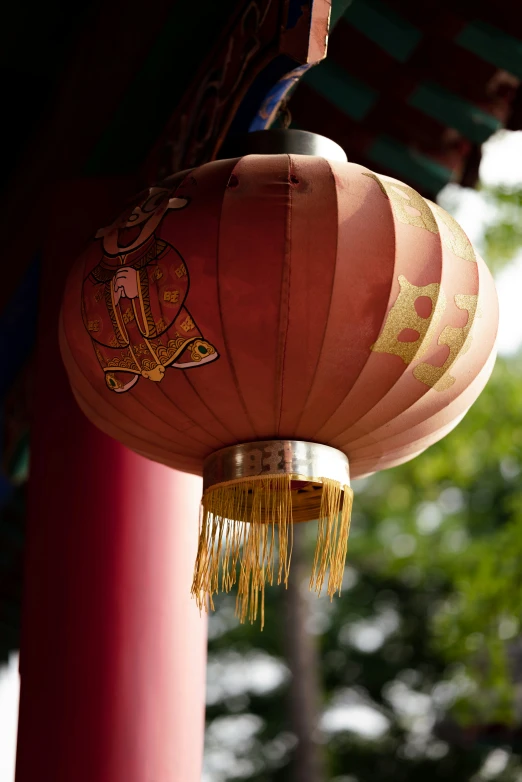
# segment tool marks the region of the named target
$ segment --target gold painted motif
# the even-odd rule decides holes
[[[446,300],[442,289],[439,284],[433,283],[426,286],[414,286],[402,274],[399,278],[400,291],[396,301],[389,313],[379,338],[370,349],[375,352],[381,352],[399,356],[407,365],[425,353],[433,339],[434,333],[446,306]],[[478,296],[469,294],[457,294],[454,298],[457,307],[468,312],[468,320],[464,327],[445,326],[436,344],[449,347],[449,354],[443,365],[439,367],[423,362],[417,365],[412,372],[415,378],[438,391],[445,391],[455,383],[455,378],[448,372],[458,357],[467,352],[471,343],[471,328],[477,314]],[[415,301],[422,296],[432,299],[432,312],[428,318],[424,318],[416,312]],[[420,336],[414,341],[408,342],[399,341],[400,334],[406,329],[414,330]]]
[[[133,351],[135,356],[137,357],[148,354],[148,349],[145,343],[140,343],[136,345],[133,345]]]
[[[378,176],[372,172],[368,172],[363,175],[375,180],[383,192],[390,200],[394,214],[400,222],[425,229],[435,234],[439,233],[438,225],[428,202],[414,189],[402,183],[397,182],[384,176]]]
[[[423,228],[435,234],[439,233],[443,246],[449,250],[458,257],[471,262],[476,262],[476,254],[471,242],[462,228],[454,218],[437,204],[423,197],[412,188],[402,183],[396,182],[385,176],[378,176],[372,172],[368,172],[363,175],[375,180],[384,194],[389,198],[394,214],[399,221],[414,226]],[[443,226],[442,231],[437,222],[437,218]]]
[[[192,331],[195,327],[195,326],[194,322],[191,317],[187,315],[187,316],[181,324],[181,328],[186,332]]]
[[[161,333],[166,330],[167,326],[167,324],[164,318],[160,318],[155,322],[156,330],[157,333]]]
[[[114,373],[108,372],[106,375],[106,381],[108,385],[109,385],[111,389],[119,389],[123,388],[124,384],[119,381],[116,377]]]
[[[139,301],[141,312],[141,316],[143,320],[145,328],[145,336],[156,336],[155,324],[150,301],[150,292],[148,284],[148,277],[146,268],[142,268],[139,272]]]
[[[432,283],[425,286],[417,286],[411,283],[401,274],[399,278],[400,292],[386,319],[383,329],[377,340],[371,348],[373,352],[387,353],[401,357],[407,365],[414,359],[424,354],[432,339],[445,307],[445,296],[438,283]],[[432,303],[432,310],[429,316],[425,318],[418,314],[415,307],[415,301],[421,297],[428,297]],[[418,333],[418,338],[414,341],[400,341],[399,336],[406,329],[410,329]]]
[[[124,352],[123,351],[120,357],[113,358],[104,362],[107,366],[113,368],[126,369],[132,371],[139,371],[139,368],[130,350]]]
[[[159,382],[163,379],[165,372],[165,368],[163,365],[151,362],[152,361],[144,361],[142,366],[142,370],[141,375],[146,379],[148,379],[154,382]]]
[[[104,285],[104,298],[114,334],[120,346],[124,346],[128,344],[128,339],[123,327],[123,324],[120,317],[118,317],[114,303],[114,288],[110,283]]]
[[[471,262],[476,262],[476,256],[474,248],[466,234],[457,221],[447,212],[438,205],[427,200],[436,216],[440,219],[445,227],[440,233],[443,245],[458,257]]]
[[[125,324],[127,324],[132,321],[134,320],[134,314],[131,308],[129,306],[123,313],[123,320]]]
[[[177,290],[171,290],[169,291],[164,291],[163,298],[165,302],[172,303],[176,303],[179,299],[179,291]]]
[[[214,347],[210,343],[205,340],[196,340],[190,345],[191,351],[191,356],[192,360],[198,363],[208,356],[212,355],[216,352]]]
[[[456,294],[455,301],[457,308],[468,311],[468,320],[464,327],[445,326],[438,340],[439,345],[445,345],[449,347],[449,353],[447,359],[440,368],[427,363],[422,363],[415,367],[413,374],[417,379],[438,391],[448,390],[455,382],[455,377],[449,374],[449,370],[459,356],[468,351],[472,337],[470,331],[476,315],[478,295]]]
[[[137,203],[131,215],[121,215],[110,225],[98,232],[97,237],[102,240],[102,258],[84,280],[81,301],[82,320],[89,331],[97,359],[105,375],[108,390],[124,393],[134,387],[141,377],[156,382],[162,381],[168,366],[185,369],[208,363],[220,357],[217,350],[203,338],[185,303],[189,288],[189,271],[180,254],[174,246],[156,236],[155,232],[167,210],[184,208],[190,200],[163,188],[151,188],[144,202]],[[123,227],[135,230],[133,242],[120,247],[120,231]],[[172,280],[165,285],[157,285],[160,280]],[[126,269],[125,275],[119,274],[122,267]],[[192,344],[199,340],[197,351]],[[116,276],[119,284],[115,289]]]
[[[162,364],[167,365],[181,353],[184,347],[191,341],[179,336],[174,339],[169,339],[166,346],[161,344],[155,345],[154,348]]]

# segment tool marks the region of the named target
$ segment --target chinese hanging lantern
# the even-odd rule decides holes
[[[352,497],[349,479],[405,462],[444,436],[459,422],[483,388],[493,368],[498,315],[497,298],[489,271],[454,218],[405,184],[346,161],[341,149],[323,138],[297,132],[262,133],[261,143],[312,144],[312,154],[252,154],[208,163],[143,192],[111,225],[101,229],[70,272],[63,305],[60,335],[63,357],[78,404],[95,425],[137,452],[180,470],[204,475],[200,540],[192,590],[202,607],[219,590],[237,585],[239,617],[255,619],[268,582],[288,583],[293,523],[320,519],[311,586],[320,592],[328,570],[327,593],[340,591],[347,547]]]

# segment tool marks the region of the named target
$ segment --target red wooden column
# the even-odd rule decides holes
[[[97,431],[83,416],[72,397],[59,354],[57,335],[59,306],[66,273],[86,238],[110,217],[133,188],[126,182],[85,181],[61,186],[46,216],[48,235],[44,243],[40,323],[34,385],[35,400],[32,442],[21,667],[21,691],[16,782],[200,782],[203,745],[206,627],[190,597],[191,573],[196,549],[201,479],[166,469],[136,455]]]

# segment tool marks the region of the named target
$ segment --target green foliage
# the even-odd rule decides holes
[[[470,685],[466,697],[461,699],[458,710],[459,718],[467,721],[488,720],[512,721],[514,714],[514,689],[508,657],[510,639],[517,635],[522,603],[520,584],[522,577],[522,490],[520,486],[520,472],[522,465],[522,362],[518,359],[498,361],[488,387],[465,418],[454,431],[416,460],[372,479],[370,486],[357,497],[363,533],[354,534],[350,554],[360,567],[415,582],[419,589],[425,589],[428,580],[438,578],[446,584],[448,595],[440,594],[434,604],[429,628],[434,646],[449,660],[466,664]]]
[[[522,191],[518,189],[508,189],[500,187],[488,187],[481,190],[486,202],[493,208],[495,216],[491,224],[487,226],[484,235],[484,253],[492,270],[496,270],[510,261],[522,247],[522,223],[520,219],[522,207]]]

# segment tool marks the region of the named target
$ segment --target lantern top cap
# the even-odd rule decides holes
[[[347,157],[344,151],[337,143],[326,137],[306,131],[293,129],[274,129],[257,131],[240,135],[227,139],[222,146],[217,158],[222,159],[241,157],[252,154],[289,154],[322,157],[329,160],[341,162],[347,162]]]

